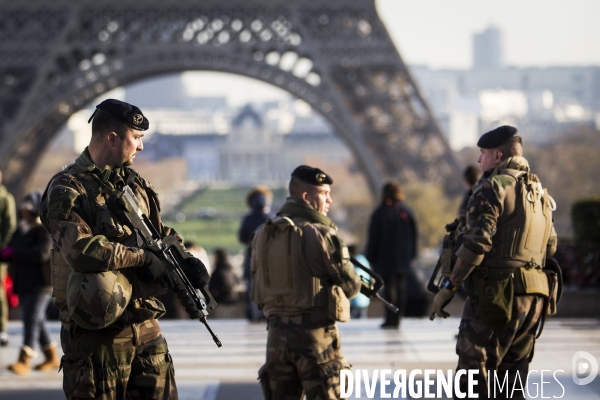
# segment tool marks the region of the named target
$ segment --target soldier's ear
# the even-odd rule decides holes
[[[107,140],[112,144],[114,144],[115,143],[118,136],[115,132],[109,132],[107,136]]]
[[[303,192],[302,193],[301,198],[305,203],[310,204],[310,201],[308,197],[309,197],[309,193],[305,191]]]

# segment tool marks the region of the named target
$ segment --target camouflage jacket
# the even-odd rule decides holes
[[[516,203],[520,201],[515,193],[517,182],[509,173],[522,171],[534,180],[538,177],[529,173],[529,165],[526,158],[516,156],[510,158],[491,168],[487,171],[472,189],[473,194],[467,203],[466,212],[466,225],[458,228],[463,231],[463,243],[455,254],[464,261],[473,265],[479,265],[489,258],[496,257],[498,248],[515,248],[514,238],[503,235],[496,235],[497,231],[501,230],[503,224],[510,220],[517,230],[524,231],[524,226],[518,226],[519,220],[515,222],[513,216],[516,212]],[[537,231],[532,234],[548,238],[539,251],[542,256],[551,257],[556,250],[557,236],[551,221],[548,232]],[[510,257],[504,254],[503,258],[510,262]]]
[[[0,184],[0,249],[1,249],[7,246],[16,228],[16,211],[14,198],[8,191],[5,186]]]
[[[92,273],[143,266],[145,256],[143,251],[135,247],[131,229],[122,223],[106,204],[113,190],[120,189],[126,184],[131,187],[139,201],[142,209],[163,237],[176,232],[162,225],[160,214],[160,205],[157,194],[151,185],[129,167],[101,170],[93,163],[87,149],[74,162],[52,178],[42,198],[41,211],[42,223],[52,238],[54,252],[68,264],[73,272]],[[128,323],[139,322],[152,318],[158,318],[164,314],[164,306],[154,297],[132,299],[119,321]],[[71,322],[65,300],[55,295],[57,306],[61,313],[61,322]],[[133,284],[142,284],[138,279]]]

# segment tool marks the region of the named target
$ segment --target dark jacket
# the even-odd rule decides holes
[[[42,289],[50,289],[50,274],[51,238],[42,225],[36,225],[24,234],[21,227],[16,230],[9,243],[9,247],[13,248],[14,254],[11,260],[9,269],[11,277],[13,281],[13,291],[18,295],[23,295],[29,293],[35,293]]]
[[[231,264],[227,262],[218,262],[215,267],[215,269],[209,281],[208,288],[217,303],[228,304],[232,304],[237,302],[239,298],[239,294],[235,291],[240,282],[239,278],[236,274]]]
[[[252,236],[256,229],[267,221],[271,216],[271,215],[260,210],[261,211],[256,210],[248,214],[244,217],[238,233],[238,237],[241,242],[248,246],[250,244]],[[243,278],[247,280],[251,280],[250,266],[249,247],[247,247],[244,262]]]
[[[417,239],[418,235],[416,223],[412,211],[404,202],[390,202],[381,204],[374,212],[370,219],[368,242],[366,252],[366,256],[376,272],[386,275],[410,272],[411,262],[415,257],[417,250]]]
[[[258,227],[267,221],[271,216],[269,214],[262,212],[253,212],[246,215],[243,220],[240,229],[238,233],[239,241],[249,246],[252,235]]]

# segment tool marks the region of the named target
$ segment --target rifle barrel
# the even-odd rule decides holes
[[[379,293],[376,293],[375,296],[377,298],[382,302],[383,302],[386,307],[391,311],[395,313],[397,313],[399,312],[399,308],[394,305],[383,298],[381,297]]]

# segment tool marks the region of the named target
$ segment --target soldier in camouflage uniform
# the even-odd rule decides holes
[[[348,321],[350,312],[348,299],[353,297],[361,290],[361,280],[350,263],[347,248],[337,236],[337,226],[326,216],[329,209],[331,178],[318,168],[300,166],[293,172],[289,188],[290,196],[278,214],[278,218],[269,221],[257,229],[252,244],[251,268],[253,277],[253,299],[264,312],[268,319],[268,335],[266,363],[258,373],[266,399],[301,399],[305,394],[308,399],[338,399],[340,395],[340,369],[349,369],[350,365],[342,355],[340,337],[335,321]],[[276,236],[292,228],[296,229],[297,238],[286,236],[279,242]],[[271,287],[267,284],[270,277]],[[291,285],[286,289],[286,282]]]
[[[487,373],[492,370],[501,382],[508,375],[508,388],[502,393],[497,388],[495,398],[524,398],[524,387],[535,344],[536,332],[547,311],[547,302],[549,293],[548,278],[542,270],[547,257],[551,257],[556,249],[557,239],[550,214],[555,207],[554,201],[543,188],[536,175],[530,173],[527,160],[522,157],[522,144],[515,128],[504,126],[483,135],[478,142],[481,154],[478,161],[484,174],[473,189],[473,193],[467,204],[466,225],[458,229],[464,234],[462,244],[456,253],[458,258],[451,275],[434,299],[434,308],[437,315],[444,318],[450,316],[443,308],[450,302],[459,286],[464,282],[469,294],[463,310],[456,349],[459,359],[457,370],[478,369],[479,373],[476,389],[480,398],[494,397],[493,386],[493,375]],[[467,376],[462,374],[460,384],[462,392],[467,393]],[[489,377],[491,393],[486,392]]]
[[[143,149],[142,138],[150,123],[136,106],[116,100],[110,99],[99,104],[92,118],[92,138],[89,145],[74,163],[52,178],[44,194],[41,213],[43,223],[53,240],[52,273],[53,296],[60,311],[61,329],[63,388],[67,399],[84,398],[111,399],[178,399],[172,360],[157,320],[165,313],[164,307],[154,296],[165,292],[163,280],[166,270],[159,258],[151,252],[137,248],[137,243],[131,229],[119,217],[118,195],[126,184],[130,186],[140,203],[140,207],[163,237],[176,233],[161,223],[158,195],[150,184],[130,168],[136,154]],[[191,262],[186,267],[186,273],[194,286],[199,286]]]

